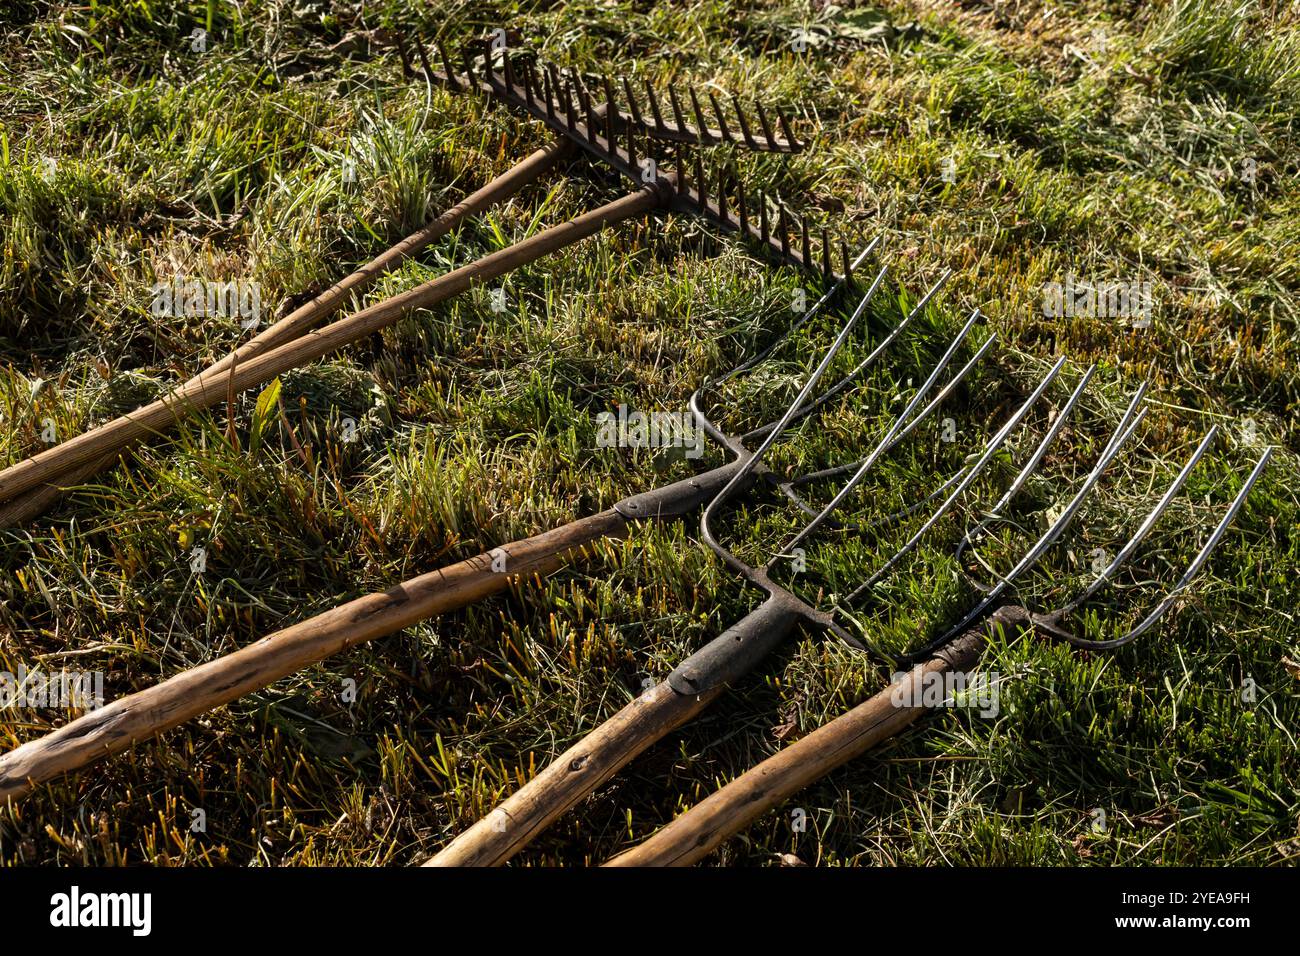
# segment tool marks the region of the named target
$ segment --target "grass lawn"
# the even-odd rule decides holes
[[[1088,583],[1096,558],[1119,550],[1212,424],[1221,437],[1124,572],[1074,622],[1089,638],[1116,636],[1142,618],[1180,576],[1265,447],[1274,458],[1201,576],[1152,632],[1114,654],[1082,653],[1029,634],[995,642],[982,666],[1001,677],[998,715],[946,709],[806,790],[709,857],[725,865],[1271,865],[1300,859],[1300,161],[1300,13],[1294,4],[1221,0],[888,1],[873,5],[767,2],[376,3],[110,0],[78,5],[18,0],[0,25],[0,465],[9,465],[163,394],[252,335],[237,316],[154,314],[155,285],[181,277],[256,285],[266,321],[343,276],[548,141],[546,130],[503,107],[404,78],[390,40],[400,31],[458,44],[499,27],[558,67],[696,85],[785,108],[808,148],[794,157],[729,153],[744,181],[857,238],[877,236],[891,276],[829,374],[859,363],[946,268],[954,278],[866,377],[774,450],[773,468],[792,474],[859,458],[885,431],[974,308],[983,312],[956,365],[992,334],[998,342],[940,411],[879,465],[845,506],[863,524],[925,498],[984,444],[1060,355],[1070,361],[1009,448],[852,618],[864,635],[895,652],[943,632],[976,598],[954,549],[1007,486],[1088,365],[1098,368],[1071,425],[978,552],[995,572],[1007,570],[1081,484],[1136,387],[1149,380],[1148,414],[1065,536],[1016,592],[1022,604],[1055,607]],[[608,507],[623,497],[723,461],[716,448],[696,460],[666,450],[597,447],[598,414],[619,408],[679,412],[695,388],[773,340],[823,287],[692,217],[661,214],[624,223],[280,378],[276,391],[250,390],[143,446],[30,522],[0,530],[0,669],[99,671],[111,701],[355,597]],[[0,809],[0,863],[28,864],[401,865],[421,862],[760,599],[699,542],[697,517],[640,527],[573,568],[339,655]],[[632,845],[737,775],[887,685],[889,668],[806,629],[688,726],[652,748],[518,855],[516,865],[595,864]],[[358,298],[374,303],[621,195],[627,185],[579,158],[437,242]],[[844,298],[752,372],[707,396],[719,420],[739,431],[778,415],[852,308]],[[783,578],[827,609],[921,526],[920,514],[866,534],[837,528],[807,547],[806,571]],[[1044,314],[1045,287],[1073,280],[1150,288],[1150,319]],[[777,495],[757,493],[726,513],[724,539],[749,559],[772,553],[800,519]],[[68,722],[66,709],[0,708],[0,752]]]

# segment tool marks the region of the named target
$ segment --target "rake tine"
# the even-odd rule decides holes
[[[778,121],[786,139],[792,148],[797,149],[800,145],[793,132],[783,111],[776,109]]]
[[[678,129],[684,133],[689,132],[689,125],[685,119],[682,107],[679,100],[675,87],[670,82],[668,89],[670,103]]]
[[[411,65],[405,41],[399,34],[396,40],[397,47],[404,77],[409,78],[414,75],[414,71]]]
[[[725,173],[720,170],[718,177],[718,193],[717,206],[719,215],[724,225],[731,226],[731,221],[727,207]]]
[[[440,61],[447,76],[448,84],[453,90],[458,91],[462,88],[453,68],[447,50],[441,41],[436,41],[435,47]]]
[[[802,258],[802,262],[805,268],[811,269],[815,269],[815,261],[812,254],[810,234],[806,214],[796,218],[799,226]]]
[[[464,47],[461,51],[464,73],[467,78],[469,86],[473,88],[476,81],[476,75],[474,70],[473,59],[469,47]]]
[[[434,77],[434,72],[427,57],[423,44],[416,40],[414,44],[418,56],[423,70],[427,79],[431,81]]]
[[[605,98],[605,136],[607,144],[613,145],[616,127],[622,123],[622,114],[617,105],[611,80],[608,75],[602,75],[602,85]]]
[[[1082,486],[1059,516],[1026,553],[1010,572],[988,591],[984,598],[940,638],[910,656],[914,658],[927,654],[949,641],[982,615],[1024,571],[1036,564],[1066,529],[1105,470],[1145,416],[1145,409],[1132,415],[1136,402],[1134,402],[1113,433],[1110,440]],[[1135,399],[1142,394],[1140,389]]]
[[[898,432],[902,429],[911,414],[928,393],[971,329],[981,316],[980,309],[975,309],[962,329],[952,341],[922,386],[916,393],[885,435],[862,463],[853,477],[816,516],[781,549],[781,553],[789,553],[812,536],[857,486],[879,458],[885,453]]]
[[[1011,432],[1017,428],[1065,365],[1066,357],[1062,356],[1015,413],[987,443],[984,451],[974,464],[967,468],[958,485],[905,544],[865,581],[845,598],[845,603],[851,605],[880,581],[908,554],[917,546],[922,538],[947,512],[992,459]],[[1057,423],[1066,419],[1080,399],[1095,370],[1095,365],[1086,371],[1057,418]]]
[[[844,266],[846,276],[851,276],[853,266],[850,264],[848,247],[846,242],[841,237],[840,244],[842,261]]]
[[[1260,457],[1240,490],[1216,527],[1173,589],[1165,597],[1138,625],[1122,637],[1106,641],[1089,641],[1071,637],[1070,643],[1081,648],[1091,650],[1108,650],[1131,642],[1151,628],[1169,609],[1200,571],[1242,507],[1253,486],[1265,468],[1272,455],[1274,448],[1268,447]]]
[[[507,93],[515,93],[515,79],[511,59],[508,51],[504,51],[502,59],[503,62],[502,71],[503,82]]]
[[[632,93],[632,82],[626,77],[619,77],[620,81],[623,81],[623,95],[628,97],[628,116],[632,117],[632,122],[638,126],[645,125],[641,117],[641,107],[637,103],[637,98]]]
[[[740,127],[746,145],[751,148],[757,148],[758,144],[753,135],[743,109],[738,98],[734,92],[730,94],[731,102],[736,114],[738,124]]]
[[[586,88],[585,84],[578,82],[576,86],[577,93],[581,108],[586,117],[586,124],[589,142],[597,129],[596,116],[590,98],[589,92]]]
[[[522,70],[520,84],[522,90],[524,101],[530,111],[536,107],[533,85],[533,75],[530,65],[525,62],[522,66]]]
[[[760,100],[755,100],[756,111],[765,136],[770,148],[775,149],[777,145],[778,141],[774,133],[773,128],[765,111]]]
[[[701,158],[697,152],[694,158],[698,197],[698,205],[700,210],[703,211],[707,208],[708,199],[707,192],[707,180],[704,171]]]
[[[560,89],[562,97],[562,104],[565,115],[565,121],[568,127],[571,132],[576,132],[577,119],[573,102],[572,84],[566,82]]]
[[[788,258],[790,255],[790,249],[789,234],[790,230],[789,221],[785,205],[778,200],[777,203],[779,220],[778,224],[780,244],[782,255]]]
[[[724,140],[729,143],[735,142],[734,138],[726,122],[724,113],[714,93],[710,90],[705,90],[708,97],[719,124],[719,129]]]
[[[750,221],[743,179],[733,169],[733,177],[737,190],[739,221],[739,228],[742,235],[748,235],[750,231]]]
[[[702,139],[705,135],[708,128],[707,122],[705,118],[697,95],[693,86],[688,86],[687,88],[692,107],[698,126],[698,131]]]
[[[546,113],[548,119],[555,119],[555,106],[554,85],[549,71],[544,66],[541,73],[543,92],[545,100]]]
[[[662,116],[661,108],[653,87],[647,79],[644,84],[648,102],[654,121],[656,130],[665,131],[667,128]]]

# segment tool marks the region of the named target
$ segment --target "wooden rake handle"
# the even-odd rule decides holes
[[[0,757],[0,807],[27,794],[36,785],[119,752],[198,715],[264,687],[286,675],[360,643],[397,632],[421,620],[469,605],[521,579],[551,572],[595,541],[625,535],[628,521],[612,509],[412,579],[383,592],[369,594],[263,638],[235,652],[186,671],[159,684],[108,704],[37,740],[22,745]]]
[[[536,151],[409,236],[278,321],[187,382],[184,388],[198,387],[206,379],[215,378],[238,364],[300,337],[314,325],[340,309],[351,295],[365,289],[379,276],[395,268],[428,245],[455,229],[464,219],[510,197],[577,150],[569,140],[561,138]],[[103,443],[112,450],[99,457],[48,475],[38,484],[0,506],[0,528],[18,525],[40,515],[70,488],[80,485],[112,465],[133,441],[129,439]]]
[[[612,858],[604,866],[688,866],[700,861],[723,842],[802,789],[914,723],[926,711],[921,690],[926,674],[971,670],[979,662],[990,627],[1016,626],[1021,620],[1018,608],[1006,608],[994,613],[986,623],[961,634],[937,654],[855,708],[755,766],[671,822],[641,844]]]
[[[671,188],[661,181],[507,247],[406,292],[369,307],[232,367],[227,375],[201,377],[179,388],[168,396],[0,471],[0,502],[56,478],[61,474],[104,458],[106,452],[153,435],[188,414],[217,404],[229,393],[262,384],[284,372],[310,362],[387,327],[412,310],[431,307],[479,283],[495,278],[613,225],[667,204]]]
[[[669,680],[664,681],[642,694],[555,759],[532,780],[423,865],[428,866],[494,866],[503,864],[554,821],[656,742],[694,718],[721,694],[726,684],[715,684],[697,693],[678,693]],[[706,649],[747,640],[775,643],[789,633],[800,618],[786,607],[770,600],[711,642]]]

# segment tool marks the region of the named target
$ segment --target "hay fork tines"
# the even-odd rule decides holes
[[[1061,514],[998,584],[984,589],[985,597],[952,628],[918,651],[899,658],[881,655],[899,667],[888,687],[740,775],[639,844],[615,857],[607,866],[689,865],[699,861],[724,841],[825,774],[900,732],[920,718],[927,708],[921,689],[927,681],[948,672],[965,673],[977,666],[991,634],[1031,627],[1084,650],[1109,650],[1127,644],[1152,627],[1188,587],[1239,512],[1269,460],[1273,449],[1265,450],[1175,586],[1140,622],[1119,638],[1098,641],[1079,638],[1059,627],[1060,620],[1076,609],[1114,577],[1169,506],[1216,438],[1217,427],[1212,427],[1121,551],[1076,598],[1044,615],[1010,604],[995,607],[1002,592],[1059,538],[1102,473],[1141,421],[1139,406],[1145,389],[1139,388],[1079,490]],[[995,510],[961,539],[966,548],[1036,469],[1092,377],[1089,369]],[[995,450],[1062,366],[1059,361],[1031,396],[986,445],[986,454]],[[915,543],[915,536],[850,598],[864,595]],[[964,473],[961,492],[987,457],[983,454]],[[926,531],[951,503],[947,499],[920,533]],[[981,625],[971,625],[988,612]]]
[[[1013,609],[1043,634],[1086,650],[1112,650],[1131,642],[1151,628],[1190,585],[1230,526],[1271,457],[1271,447],[1260,456],[1222,517],[1175,586],[1137,625],[1115,639],[1096,641],[1079,637],[1062,628],[1062,622],[1115,577],[1173,502],[1218,435],[1218,426],[1212,426],[1147,516],[1116,555],[1080,594],[1056,609],[1042,613],[1020,608]],[[1120,419],[1078,489],[1050,523],[1007,572],[990,585],[966,576],[983,596],[953,625],[918,649],[901,656],[890,655],[869,647],[877,656],[905,666],[927,659],[1001,604],[1004,596],[1061,539],[1106,471],[1142,422],[1147,410],[1141,406],[1148,386],[1144,382],[1134,393]],[[986,515],[963,535],[955,551],[959,560],[993,522],[999,520],[1007,506],[1037,471],[1077,405],[1096,368],[1089,367],[1010,485]],[[919,530],[871,575],[841,601],[844,607],[857,607],[951,507],[1022,418],[1028,403],[988,443],[976,462],[962,471],[956,488],[925,521]],[[1034,401],[1063,365],[1059,361],[1029,400]]]
[[[665,679],[562,754],[488,816],[457,837],[430,861],[431,866],[496,865],[510,858],[547,825],[656,740],[693,717],[721,693],[727,684],[757,664],[764,652],[779,643],[802,619],[831,626],[829,618],[768,580],[765,569],[748,569],[749,578],[767,589],[770,597],[758,609],[689,657]],[[752,432],[762,437],[760,447],[751,452],[737,436],[729,436],[701,410],[701,392],[751,369],[771,355],[775,344],[692,395],[691,406],[702,429],[735,456],[729,471],[706,498],[711,514],[759,477],[777,484],[762,460],[795,423],[808,417],[800,414],[812,403],[813,392],[866,312],[887,273],[882,269],[799,389],[798,397],[786,407],[778,420]],[[950,359],[974,323],[971,319],[946,352]],[[850,380],[861,375],[861,367],[832,387],[835,394],[843,394]],[[653,513],[654,502],[638,503],[637,514]],[[702,536],[713,539],[708,519],[701,519]],[[805,316],[777,344],[807,322]],[[738,566],[740,561],[732,557],[727,563]],[[720,550],[715,539],[709,545]]]

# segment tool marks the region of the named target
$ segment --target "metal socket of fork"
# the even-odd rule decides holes
[[[614,509],[627,520],[669,519],[683,516],[713,499],[742,467],[743,460],[739,459],[699,475],[652,490],[625,498],[614,505]],[[755,473],[751,472],[748,481],[752,483]]]
[[[668,676],[667,681],[674,691],[685,696],[699,695],[734,682],[756,667],[758,663],[789,636],[797,623],[807,617],[805,605],[791,595],[777,591],[758,608],[685,660]]]

